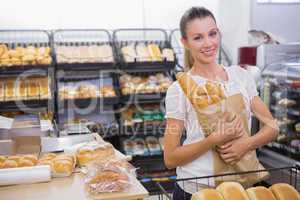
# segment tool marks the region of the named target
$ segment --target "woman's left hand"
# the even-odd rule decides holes
[[[219,153],[219,154],[226,164],[227,163],[233,165],[240,161],[243,156],[250,150],[250,137],[241,137],[241,138],[234,140],[227,144],[217,148],[217,150]]]

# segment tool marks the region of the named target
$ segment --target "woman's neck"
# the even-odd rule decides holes
[[[197,75],[199,75],[205,78],[212,80],[216,80],[217,77],[221,77],[222,79],[222,74],[223,68],[218,65],[218,64],[214,62],[212,63],[206,64],[195,62],[192,68],[191,69],[191,73]]]

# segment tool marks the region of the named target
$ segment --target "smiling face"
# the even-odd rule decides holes
[[[185,48],[189,50],[193,58],[200,64],[210,64],[215,62],[219,46],[220,38],[219,32],[216,24],[213,18],[209,16],[202,18],[196,18],[188,22],[185,28],[186,36],[182,38],[182,43],[184,44]]]

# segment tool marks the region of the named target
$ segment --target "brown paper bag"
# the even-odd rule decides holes
[[[179,83],[185,94],[195,109],[197,115],[198,121],[204,133],[205,137],[209,136],[212,132],[216,130],[218,125],[218,121],[221,120],[225,112],[233,113],[239,116],[242,120],[244,125],[245,131],[247,131],[249,137],[251,135],[248,127],[248,123],[245,104],[242,95],[238,94],[230,96],[218,103],[210,105],[205,108],[200,108],[197,102],[197,93],[199,93],[199,89],[198,85],[190,76],[185,73],[181,73],[176,77]],[[214,165],[214,171],[216,175],[220,174],[235,173],[258,170],[264,170],[264,168],[259,162],[255,151],[248,152],[239,162],[234,165],[230,165],[224,162],[215,149],[213,149]],[[256,183],[265,179],[269,176],[269,172],[258,172],[260,173],[241,174],[237,174],[229,176],[221,176],[215,178],[215,184],[217,185],[225,181],[238,181],[246,187],[250,186]]]

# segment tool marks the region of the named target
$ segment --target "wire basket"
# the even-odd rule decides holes
[[[15,70],[22,72],[25,70],[41,68],[43,69],[48,66],[52,66],[52,54],[50,40],[50,36],[48,32],[44,30],[0,30],[0,65],[1,73],[6,73],[6,71],[10,71]]]
[[[171,47],[168,40],[167,33],[162,29],[118,29],[113,32],[113,40],[115,45],[119,60],[121,64],[120,67],[122,70],[131,71],[137,70],[139,71],[168,70],[174,68],[175,64],[174,52]],[[172,51],[171,55],[165,57],[164,51],[167,49],[171,49]]]
[[[110,34],[107,30],[101,29],[66,29],[64,30],[58,30],[54,31],[53,36],[53,42],[55,54],[55,58],[57,65],[57,69],[70,70],[83,70],[110,69],[114,69],[115,65],[115,52],[112,43]]]
[[[164,187],[165,182],[169,182],[175,183],[179,185],[186,191],[187,188],[192,186],[189,183],[193,182],[195,192],[199,190],[199,188],[215,188],[213,185],[215,178],[224,178],[228,176],[232,176],[247,175],[267,172],[271,173],[268,179],[262,182],[257,184],[258,185],[266,186],[267,187],[273,184],[278,183],[287,183],[291,185],[299,191],[300,191],[300,166],[288,166],[290,167],[272,168],[262,170],[250,171],[235,173],[206,176],[191,178],[180,179],[170,180],[158,181],[154,181],[157,186],[160,190],[160,194],[158,195],[159,199],[165,200],[172,200],[172,194],[171,196],[172,191],[167,191]]]

